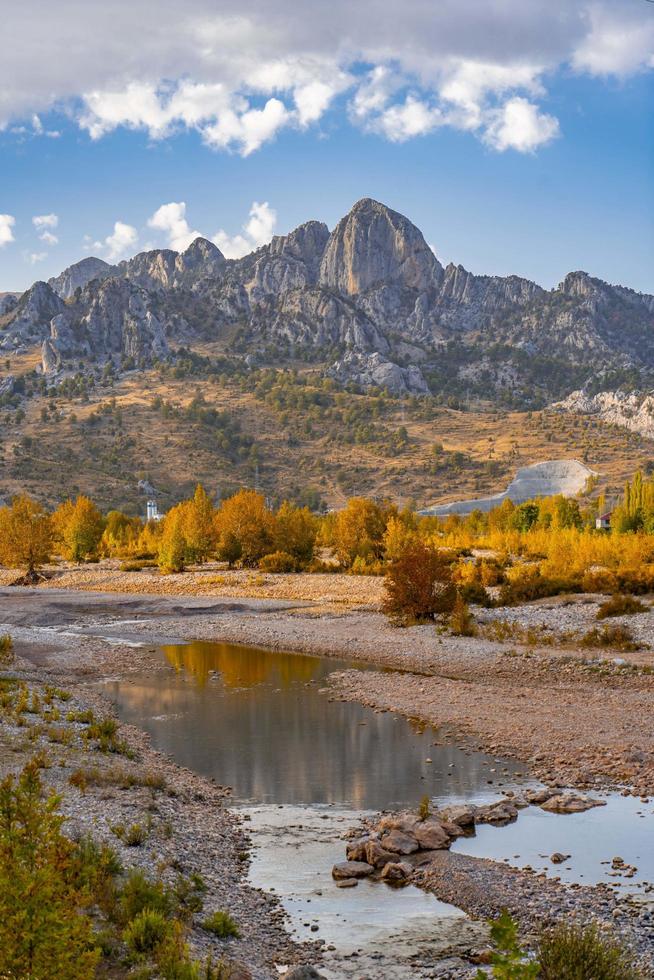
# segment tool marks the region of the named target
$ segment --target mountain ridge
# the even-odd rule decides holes
[[[10,298],[0,308],[0,351],[15,352],[38,343],[42,351],[41,372],[50,377],[112,363],[116,370],[176,357],[178,348],[192,348],[202,339],[222,344],[231,356],[253,363],[290,363],[300,357],[340,384],[389,389],[392,393],[481,398],[527,407],[541,405],[587,386],[596,375],[637,373],[644,385],[654,380],[654,296],[606,283],[582,271],[571,272],[551,291],[521,276],[479,276],[452,262],[443,268],[417,227],[406,217],[371,198],[363,198],[330,230],[321,222],[309,221],[239,259],[226,259],[214,243],[199,237],[182,252],[162,248],[142,252],[113,266],[90,255],[45,283],[37,282],[18,299]]]

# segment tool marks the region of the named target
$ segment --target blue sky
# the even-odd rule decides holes
[[[183,45],[173,7],[161,0],[161,26],[152,44],[131,42],[128,25],[98,26],[89,52],[89,34],[69,37],[71,67],[44,64],[39,40],[16,46],[18,55],[39,70],[0,68],[0,290],[22,289],[91,253],[113,261],[146,247],[183,246],[195,231],[214,239],[227,254],[238,255],[308,219],[322,219],[331,227],[359,197],[372,196],[405,214],[419,226],[441,260],[459,262],[476,273],[524,275],[550,287],[575,268],[643,291],[654,292],[654,168],[653,97],[654,4],[631,0],[619,4],[587,3],[585,19],[575,17],[580,4],[534,0],[527,16],[517,3],[508,42],[506,18],[514,0],[488,3],[492,19],[471,32],[457,22],[469,0],[439,3],[441,22],[434,25],[429,6],[416,0],[404,5],[411,25],[396,31],[393,4],[360,0],[379,27],[373,40],[357,39],[357,24],[346,24],[348,5],[321,24],[332,41],[320,48],[309,27],[295,30],[278,9],[274,23],[242,3],[238,9],[192,0],[189,20],[198,25]],[[31,12],[65,40],[67,8],[73,25],[75,2],[62,0],[57,21],[47,22],[48,5]],[[116,15],[127,7],[115,0],[106,4]],[[27,0],[26,8],[41,7],[40,0]]]

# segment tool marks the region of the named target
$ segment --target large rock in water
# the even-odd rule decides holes
[[[356,203],[349,214],[340,221],[330,236],[322,260],[320,272],[320,284],[348,295],[359,294],[381,283],[397,285],[419,291],[427,290],[435,286],[442,276],[442,268],[420,231],[404,216],[369,198],[365,198]]]
[[[332,871],[332,876],[335,880],[364,878],[372,874],[374,870],[373,867],[365,862],[348,860],[348,861],[338,863],[333,866]]]

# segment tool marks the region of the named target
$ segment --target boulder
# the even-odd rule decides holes
[[[606,801],[574,793],[563,793],[552,796],[545,802],[541,804],[541,809],[550,812],[562,814],[575,813],[579,813],[598,806],[602,806],[606,805]]]
[[[439,812],[439,816],[446,822],[457,826],[465,832],[474,831],[476,807],[469,805],[458,805],[449,807]]]
[[[559,864],[563,863],[572,856],[569,854],[564,854],[560,852],[555,852],[551,855],[550,859],[553,864]]]
[[[428,850],[437,850],[449,848],[452,838],[440,822],[433,819],[429,819],[421,823],[417,823],[413,833],[421,849]]]
[[[378,841],[371,840],[366,844],[365,855],[365,861],[376,868],[382,867],[387,863],[395,860],[396,854],[384,849]]]
[[[367,860],[366,855],[366,849],[368,842],[368,838],[362,838],[349,842],[346,847],[346,855],[348,860],[353,861],[365,862]]]
[[[383,835],[380,842],[383,848],[392,852],[407,855],[419,850],[419,844],[414,836],[399,830],[393,829]]]
[[[391,884],[407,884],[413,872],[411,865],[406,862],[389,862],[384,866],[381,876],[382,880]]]
[[[558,792],[550,787],[544,787],[536,790],[527,790],[524,795],[529,804],[540,805],[548,800]]]
[[[389,830],[399,830],[405,833],[412,833],[415,827],[420,821],[419,817],[414,813],[410,811],[400,811],[393,814],[387,814],[379,821],[378,828],[380,831]]]
[[[348,861],[338,863],[333,866],[332,871],[332,877],[336,880],[355,878],[363,878],[373,873],[374,868],[369,864],[365,862],[348,860]]]
[[[476,808],[475,816],[477,823],[484,823],[501,826],[505,825],[516,820],[518,815],[518,809],[512,804],[505,800],[501,800],[493,804]]]

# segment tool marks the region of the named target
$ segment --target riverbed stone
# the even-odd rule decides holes
[[[439,811],[439,816],[446,822],[457,826],[465,832],[474,831],[475,819],[475,807],[470,805],[454,805]]]
[[[541,804],[541,809],[550,812],[562,814],[575,813],[583,812],[594,807],[606,805],[605,801],[580,794],[570,793],[552,795],[548,800]]]
[[[381,818],[378,825],[379,831],[387,831],[397,830],[407,834],[411,834],[416,826],[420,821],[417,815],[413,813],[405,811],[401,811],[394,814],[388,814]]]
[[[368,843],[368,838],[360,838],[347,844],[346,849],[346,855],[348,860],[365,862],[367,860],[366,855],[366,847]]]
[[[557,794],[557,790],[547,787],[533,790],[527,790],[524,794],[525,798],[530,804],[541,805]]]
[[[335,864],[332,869],[332,876],[335,880],[355,878],[363,878],[373,873],[373,867],[366,862],[358,861],[349,860]]]
[[[383,848],[386,850],[405,855],[413,853],[419,849],[419,844],[414,836],[396,829],[394,829],[383,835],[380,842]]]
[[[475,818],[477,823],[485,823],[493,825],[503,826],[516,820],[518,815],[518,809],[511,803],[505,800],[501,800],[495,803],[476,808]]]
[[[550,858],[551,862],[555,864],[561,864],[567,860],[572,856],[569,854],[564,854],[561,852],[554,852]]]
[[[411,876],[413,870],[411,865],[406,862],[389,862],[384,867],[380,876],[385,882],[397,885],[400,884],[406,884]]]
[[[358,884],[358,880],[355,878],[348,878],[335,881],[336,888],[346,889],[356,887]]]
[[[369,840],[366,846],[365,857],[365,861],[377,868],[383,867],[386,863],[391,862],[396,860],[396,854],[384,849],[378,841],[374,840]]]
[[[433,819],[429,819],[421,823],[416,824],[413,833],[421,849],[430,850],[439,850],[448,848],[451,844],[452,838],[440,822]]]

